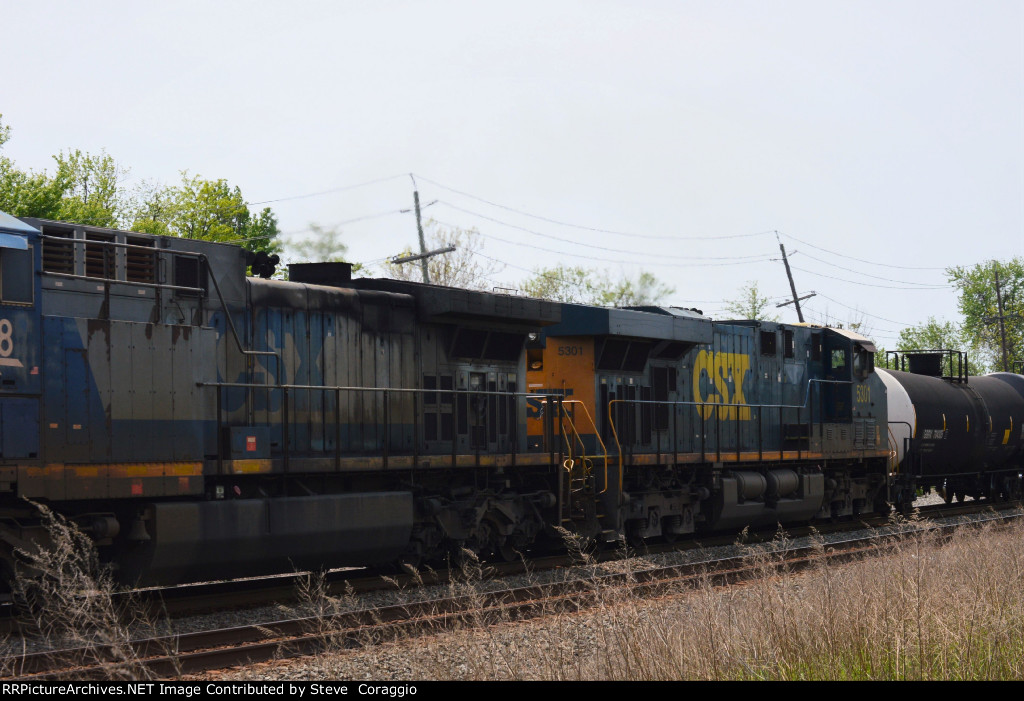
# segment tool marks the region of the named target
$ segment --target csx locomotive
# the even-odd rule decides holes
[[[974,378],[874,371],[872,342],[846,330],[745,320],[714,322],[697,311],[675,308],[600,308],[382,279],[352,279],[349,265],[336,263],[292,265],[286,281],[247,276],[252,257],[237,246],[0,215],[0,561],[10,579],[19,569],[19,554],[48,542],[37,505],[44,504],[78,524],[125,583],[165,583],[307,568],[433,561],[466,551],[507,559],[571,535],[600,544],[850,516],[909,503],[918,487],[997,498],[1019,494],[1024,400],[1024,377],[1003,374]]]

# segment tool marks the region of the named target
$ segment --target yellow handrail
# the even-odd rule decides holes
[[[559,403],[566,404],[580,404],[591,426],[594,430],[594,435],[601,446],[604,456],[604,488],[597,493],[602,494],[608,490],[608,449],[601,436],[586,404],[581,399],[564,399]],[[584,466],[585,474],[590,474],[588,467],[593,468],[594,463],[587,456],[587,445],[568,413],[561,410],[559,417],[559,429],[565,434],[564,425],[560,422],[564,421],[568,423],[571,434],[580,444],[583,449],[581,460]],[[569,473],[575,464],[572,454],[573,441],[568,441],[568,458],[562,462],[562,469]]]
[[[561,404],[570,404],[579,405],[583,410],[594,431],[594,434],[603,451],[604,463],[605,467],[604,472],[604,487],[598,494],[604,494],[608,489],[608,452],[594,421],[587,408],[585,403],[581,400],[562,400]],[[588,463],[592,468],[592,462],[586,456],[586,446],[576,427],[574,422],[570,416],[565,412],[561,412],[561,418],[568,421],[572,434],[580,444],[583,451],[581,455],[581,460],[584,464],[585,474],[590,474],[586,469]],[[570,449],[570,460],[572,454]]]

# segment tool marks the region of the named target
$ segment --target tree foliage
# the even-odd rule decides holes
[[[527,296],[569,303],[584,304],[594,304],[593,277],[595,271],[579,266],[556,266],[536,269],[531,277],[521,282],[518,287]]]
[[[69,150],[54,156],[57,166],[55,180],[62,192],[57,218],[85,225],[115,228],[122,222],[129,208],[128,197],[120,184],[129,171],[118,165],[111,156],[102,151],[100,155],[93,155],[77,150]]]
[[[531,277],[519,283],[520,290],[528,296],[570,303],[617,307],[638,306],[656,304],[674,292],[674,288],[664,285],[652,274],[644,272],[634,278],[623,275],[614,278],[609,272],[578,266],[554,266],[536,269]]]
[[[772,322],[779,322],[781,318],[779,314],[774,313],[770,300],[761,294],[756,281],[750,281],[742,287],[737,297],[727,303],[725,308],[727,312],[737,319],[746,320],[756,320]]]
[[[348,248],[342,240],[342,233],[339,228],[322,226],[313,222],[309,226],[312,236],[300,238],[290,238],[286,240],[284,246],[290,259],[298,263],[321,262],[345,262]]]
[[[938,320],[930,316],[925,323],[901,330],[897,344],[897,352],[903,350],[942,350],[967,351],[968,370],[972,374],[981,374],[987,371],[987,367],[970,348],[970,344],[964,336],[963,328],[955,322]],[[951,375],[957,374],[958,370],[947,357],[944,361],[942,374]],[[880,363],[876,360],[877,365],[884,366],[884,360]]]
[[[492,276],[500,272],[503,266],[481,255],[485,243],[476,228],[466,229],[444,227],[430,219],[424,226],[426,247],[430,250],[454,246],[455,250],[449,253],[435,255],[428,259],[428,275],[432,284],[471,289],[488,290],[494,287]],[[395,265],[389,261],[383,265],[385,276],[399,280],[422,281],[421,264],[419,260]],[[397,257],[412,255],[413,249],[407,246]]]
[[[963,317],[962,331],[979,363],[996,370],[1012,371],[1015,361],[1024,360],[1024,307],[1024,258],[1015,257],[1008,262],[991,261],[968,267],[964,266],[947,268],[947,274],[959,293],[958,308]],[[995,280],[998,273],[1003,306],[1007,361],[1004,367]]]
[[[239,242],[248,249],[275,252],[280,249],[277,219],[270,207],[254,213],[250,210],[238,186],[230,186],[225,179],[208,180],[183,172],[181,183],[174,187],[144,181],[131,190],[123,184],[129,170],[104,151],[97,155],[70,149],[53,156],[56,166],[53,173],[22,170],[9,158],[0,153],[0,209],[15,216],[62,220],[86,225],[127,229],[148,233],[217,241]],[[0,114],[0,150],[10,138],[10,127],[3,124]]]
[[[45,173],[19,170],[10,158],[0,153],[0,210],[15,216],[32,216],[53,219],[58,217],[63,190],[62,184]],[[2,123],[2,114],[0,114],[0,150],[10,138],[10,127]]]

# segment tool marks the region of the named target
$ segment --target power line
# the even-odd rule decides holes
[[[863,314],[866,316],[891,323],[899,324],[905,327],[913,327],[918,325],[877,316],[849,306],[825,295],[819,292],[819,296],[834,303],[844,307],[852,311]]]
[[[880,285],[855,281],[828,275],[792,266],[796,270],[817,276],[858,285],[875,288],[924,291],[952,289],[950,285],[940,285],[928,287],[917,287],[895,286]]]
[[[934,289],[935,283],[919,283],[911,281],[901,280],[894,280],[890,278],[882,277],[873,275],[849,268],[844,267],[823,259],[817,258],[805,252],[802,255],[808,258],[845,271],[871,278],[891,282],[901,282],[909,285],[924,286]],[[948,287],[948,285],[943,285],[940,287]],[[795,251],[792,255],[796,255]]]
[[[478,233],[484,238],[512,245],[524,247],[553,254],[603,262],[632,264],[646,266],[670,267],[674,268],[687,267],[701,267],[739,265],[748,265],[753,263],[770,261],[770,256],[766,255],[758,260],[743,260],[731,262],[699,262],[691,264],[680,262],[663,263],[639,260],[624,260],[616,258],[609,258],[557,250],[538,246],[534,244],[511,240],[488,234]],[[670,256],[659,256],[663,258]]]
[[[918,270],[944,270],[947,268],[941,267],[927,267],[905,266],[876,262],[858,258],[835,252],[810,243],[784,232],[779,232],[780,234],[809,247],[840,257],[849,259],[868,264],[899,269]]]
[[[674,236],[652,235],[605,229],[570,223],[534,214],[508,206],[449,187],[423,176],[419,174],[420,179],[440,188],[471,199],[476,200],[494,207],[549,223],[599,233],[603,233],[638,238],[675,241],[692,240],[717,240],[739,238],[745,238],[773,234],[773,230],[753,233],[716,236]]]
[[[722,256],[706,257],[687,255],[657,254],[653,253],[649,256],[664,259],[675,259],[683,261],[719,261],[723,260],[736,261],[732,263],[695,263],[691,265],[727,265],[762,262],[770,259],[768,253],[754,256]],[[443,201],[437,202],[474,215],[503,226],[544,238],[550,238],[567,243],[597,250],[602,250],[615,253],[637,254],[635,250],[607,248],[561,238],[505,222],[455,207]],[[527,246],[549,252],[608,262],[628,262],[617,259],[603,258],[568,252],[557,251],[521,242],[511,241],[477,231],[480,236],[520,246]],[[455,225],[434,219],[439,223],[450,227],[459,228]],[[679,266],[687,266],[687,263],[680,263]],[[639,261],[631,261],[642,265]]]
[[[493,218],[483,214],[462,208],[443,200],[437,200],[437,203],[467,214],[504,226],[547,239],[551,239],[574,245],[586,246],[586,248],[617,253],[635,254],[636,250],[612,248],[573,240],[546,233],[540,232]],[[718,256],[706,257],[686,255],[656,254],[660,258],[669,258],[685,260],[718,260],[761,259],[764,256]]]
[[[535,276],[576,287],[580,289],[585,289],[584,284],[577,280],[568,279],[539,270],[532,269],[520,266],[473,250],[473,254],[508,267],[523,271]],[[687,299],[686,304],[721,304],[726,303],[726,300],[703,300]]]
[[[406,177],[410,174],[403,173],[396,175],[388,176],[357,184],[338,187],[312,193],[254,202],[247,202],[246,205],[253,205],[268,204],[314,197],[365,187],[371,185],[396,179],[402,177]]]
[[[409,210],[396,209],[363,216],[322,226],[326,229],[343,226],[362,221],[400,213],[405,213]],[[273,238],[276,236],[281,236],[285,237],[299,234],[312,232],[312,229],[293,230],[286,232],[277,232],[273,234],[235,239],[224,241],[221,243],[238,243]]]

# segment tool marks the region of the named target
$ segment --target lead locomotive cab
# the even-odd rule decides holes
[[[33,273],[38,267],[38,230],[0,212],[0,493],[11,491],[16,483],[16,468],[9,461],[39,458],[39,348],[36,341],[39,327],[37,276]]]

